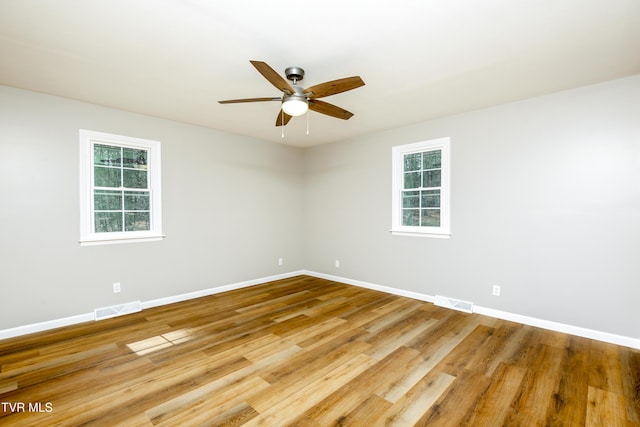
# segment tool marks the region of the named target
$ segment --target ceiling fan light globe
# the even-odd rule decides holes
[[[308,110],[308,103],[306,99],[290,98],[283,101],[282,106],[283,111],[287,114],[294,117],[304,115]]]

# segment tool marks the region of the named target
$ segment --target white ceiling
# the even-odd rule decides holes
[[[492,105],[640,73],[640,0],[325,0],[321,1],[261,0],[0,0],[0,84],[8,85],[297,146],[311,146]],[[253,97],[276,97],[281,94],[255,70],[248,60],[264,60],[280,73],[293,64],[307,70],[302,87],[359,74],[367,86],[324,99],[356,114],[347,122],[315,113],[309,115],[310,135],[306,135],[306,117],[294,118],[285,128],[285,139],[274,125],[279,108],[278,102],[220,105],[217,100]]]

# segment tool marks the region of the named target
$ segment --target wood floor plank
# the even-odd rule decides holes
[[[445,354],[444,347],[440,354],[436,354],[425,355],[413,349],[406,347],[399,347],[403,349],[413,350],[419,353],[410,359],[402,366],[397,369],[389,369],[396,375],[385,374],[386,380],[378,383],[375,394],[392,403],[396,403],[399,400],[421,380],[427,375]]]
[[[442,310],[446,313],[438,320],[436,324],[416,336],[413,340],[409,341],[406,345],[425,353],[429,353],[429,347],[435,342],[444,336],[451,337],[455,337],[462,334],[464,339],[467,335],[463,333],[469,323],[469,317],[459,312],[451,310]]]
[[[591,367],[589,373],[589,385],[599,389],[608,391],[619,390],[623,388],[622,372],[620,368],[621,364],[619,351],[617,346],[610,344],[598,342],[591,342],[591,355],[590,363]]]
[[[327,369],[333,369],[332,365],[337,365],[356,355],[364,352],[370,348],[369,344],[353,339],[359,335],[358,331],[348,331],[338,336],[339,338],[325,343],[321,346],[315,347],[311,350],[307,350],[299,352],[282,364],[274,366],[268,369],[263,369],[259,375],[271,384],[282,384],[286,382],[293,384],[300,381],[301,377],[307,377],[310,375],[315,375]]]
[[[88,423],[100,423],[101,419],[108,418],[113,425],[126,423],[131,409],[137,412],[145,412],[149,409],[163,402],[184,394],[193,388],[216,380],[220,376],[218,371],[208,371],[206,366],[196,366],[192,365],[157,375],[152,374],[142,377],[137,383],[128,385],[125,394],[116,389],[111,389],[107,392],[98,393],[70,401],[68,405],[60,406],[59,409],[69,414],[68,423],[72,425],[82,425]],[[234,371],[240,367],[235,367]]]
[[[338,389],[307,411],[297,417],[297,423],[303,424],[307,420],[311,419],[320,426],[332,425],[340,420],[346,419],[347,415],[356,409],[362,401],[363,396],[380,395],[384,394],[400,381],[405,374],[403,369],[421,354],[418,351],[404,347],[400,347],[393,353],[375,365],[372,369],[368,369],[348,383]]]
[[[505,425],[505,421],[512,412],[511,404],[519,390],[526,373],[526,368],[520,367],[510,364],[503,363],[499,365],[492,377],[490,385],[477,403],[472,412],[468,414],[463,421],[464,425]]]
[[[372,426],[381,419],[383,418],[385,412],[388,411],[392,404],[386,400],[376,395],[372,395],[363,401],[355,408],[347,414],[338,418],[332,425],[344,427],[351,427]],[[319,425],[316,427],[326,427],[326,423],[325,425]]]
[[[457,335],[455,340],[448,337],[442,337],[435,342],[430,347],[430,351],[426,353],[420,351],[420,356],[413,360],[414,365],[405,369],[404,376],[401,381],[397,381],[394,388],[380,395],[391,402],[395,403],[404,395],[403,391],[410,385],[409,389],[415,385],[415,380],[419,377],[422,382],[426,376],[434,370],[436,374],[441,373],[448,373],[439,368],[444,359],[455,349],[459,348],[459,343],[460,335]]]
[[[627,417],[629,421],[640,425],[640,351],[633,351],[629,349],[622,349],[620,358],[621,364],[621,374],[623,385],[623,389],[620,394],[625,395],[626,409]]]
[[[196,426],[291,425],[307,427],[388,425],[397,426],[574,426],[595,425],[640,427],[640,351],[436,306],[430,303],[309,276],[297,276],[159,307],[116,318],[80,324],[0,341],[0,425],[121,426]]]
[[[537,349],[534,353],[535,357],[531,359],[519,390],[511,403],[513,410],[505,420],[505,425],[521,425],[544,426],[546,421],[546,409],[551,402],[549,397],[553,395],[557,380],[562,359],[563,349],[543,344],[538,344]]]
[[[241,402],[235,406],[199,424],[193,424],[199,427],[231,427],[244,425],[250,420],[260,415],[249,405],[245,402]]]
[[[386,295],[375,298],[371,298],[371,295],[367,295],[369,296],[361,302],[359,298],[354,300],[356,308],[340,317],[346,320],[354,327],[363,327],[376,319],[382,317],[384,313],[373,311],[377,308],[382,306],[395,299],[396,297],[392,295]],[[376,297],[379,293],[375,293]]]
[[[311,340],[316,340],[320,336],[327,332],[331,332],[335,333],[335,330],[345,327],[348,322],[343,319],[332,317],[320,322],[314,322],[314,325],[310,327],[306,327],[292,334],[287,336],[289,340],[297,344],[304,342],[308,342]]]
[[[374,334],[363,338],[364,342],[370,343],[372,347],[367,354],[377,360],[381,360],[400,346],[402,346],[419,334],[433,326],[438,320],[427,318],[421,310],[417,310],[408,314],[402,320],[392,322]]]
[[[588,401],[585,426],[593,427],[597,426],[618,427],[623,427],[627,426],[626,414],[624,402],[623,398],[615,393],[589,386],[588,393]]]
[[[483,325],[479,325],[458,343],[446,335],[441,337],[429,347],[429,351],[424,354],[432,355],[435,349],[442,348],[442,350],[437,350],[441,355],[441,365],[439,369],[453,376],[458,376],[464,369],[473,369],[471,361],[478,359],[474,356],[479,352],[482,352],[486,345],[486,341],[494,334],[494,328]]]
[[[587,399],[588,390],[590,351],[590,340],[577,337],[571,337],[568,344],[565,348],[556,381],[556,386],[547,413],[547,424],[552,426],[559,425],[584,425],[586,421]]]
[[[491,379],[481,373],[477,370],[462,370],[455,378],[448,387],[425,412],[421,418],[418,425],[441,426],[460,426],[464,425],[463,420],[473,414],[473,410],[477,402],[486,391],[490,385]]]
[[[260,417],[255,418],[246,423],[247,426],[275,426],[286,425],[292,422],[301,413],[306,411],[314,405],[376,363],[371,357],[359,353],[356,357],[337,367],[325,375],[292,394],[288,399],[279,402],[266,408],[262,411],[258,410]],[[255,404],[249,402],[253,408]]]
[[[346,348],[341,348],[325,353],[321,353],[319,358],[314,354],[312,359],[302,354],[299,361],[293,358],[285,365],[278,365],[271,370],[267,370],[263,378],[268,378],[268,382],[272,385],[269,392],[251,398],[248,402],[261,413],[276,405],[281,401],[290,397],[330,374],[335,370],[349,363],[355,358],[361,355],[364,344],[356,343]]]
[[[14,390],[18,390],[18,385],[17,381],[10,380],[6,380],[1,382],[0,383],[0,394],[4,394]]]
[[[224,387],[220,387],[214,390],[209,387],[203,387],[161,404],[147,411],[147,415],[155,425],[168,426],[201,426],[209,424],[216,419],[220,421],[241,418],[245,421],[258,415],[257,411],[246,403],[246,398],[254,395],[268,392],[270,384],[257,376],[251,376],[245,380],[229,384]],[[212,403],[209,397],[214,392],[216,396],[215,403]]]
[[[447,374],[440,372],[434,372],[433,374],[427,375],[398,400],[377,420],[372,423],[376,426],[381,425],[396,425],[401,426],[422,425],[426,425],[427,421],[421,421],[425,416],[426,410],[432,406],[454,382],[455,378]]]
[[[306,339],[301,341],[297,341],[297,345],[301,347],[307,351],[311,351],[316,348],[329,343],[335,343],[332,345],[338,345],[358,339],[362,337],[367,334],[366,330],[360,327],[356,327],[349,323],[340,325],[340,332],[336,332],[336,330],[327,330],[313,335]]]
[[[473,365],[473,370],[478,370],[487,376],[491,376],[496,368],[508,358],[512,357],[513,353],[517,352],[522,340],[527,331],[520,325],[510,322],[500,321],[491,337],[486,341],[482,352],[477,352],[474,356],[474,358],[470,360],[469,365]]]

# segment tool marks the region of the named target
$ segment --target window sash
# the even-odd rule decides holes
[[[401,191],[402,207],[401,225],[413,227],[440,227],[442,180],[442,149],[437,149],[404,154],[402,158],[403,172],[403,187]],[[435,164],[427,159],[439,159]],[[410,202],[408,207],[406,201]]]
[[[131,199],[137,193],[149,199],[153,196],[149,182],[149,173],[148,166],[149,150],[127,148],[120,145],[113,145],[93,142],[93,179],[91,179],[93,196],[92,203],[93,218],[92,229],[93,233],[110,233],[140,231],[150,231],[152,211],[148,200],[146,204],[146,209],[130,209]],[[99,196],[105,195],[112,199],[117,198],[119,206],[113,206],[109,209],[100,209],[95,206]],[[99,153],[105,153],[119,156],[114,158],[97,158]],[[110,174],[118,178],[114,180],[105,179],[104,175],[109,178]],[[116,185],[96,185],[96,180],[101,184],[118,184]],[[127,158],[126,155],[133,155],[137,158]],[[131,184],[139,184],[132,187]],[[127,171],[136,173],[126,173]]]

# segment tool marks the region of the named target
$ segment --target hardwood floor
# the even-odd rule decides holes
[[[21,425],[232,426],[384,426],[640,426],[640,351],[476,315],[447,310],[424,302],[306,276],[302,276],[147,310],[131,315],[0,341],[0,425]]]

